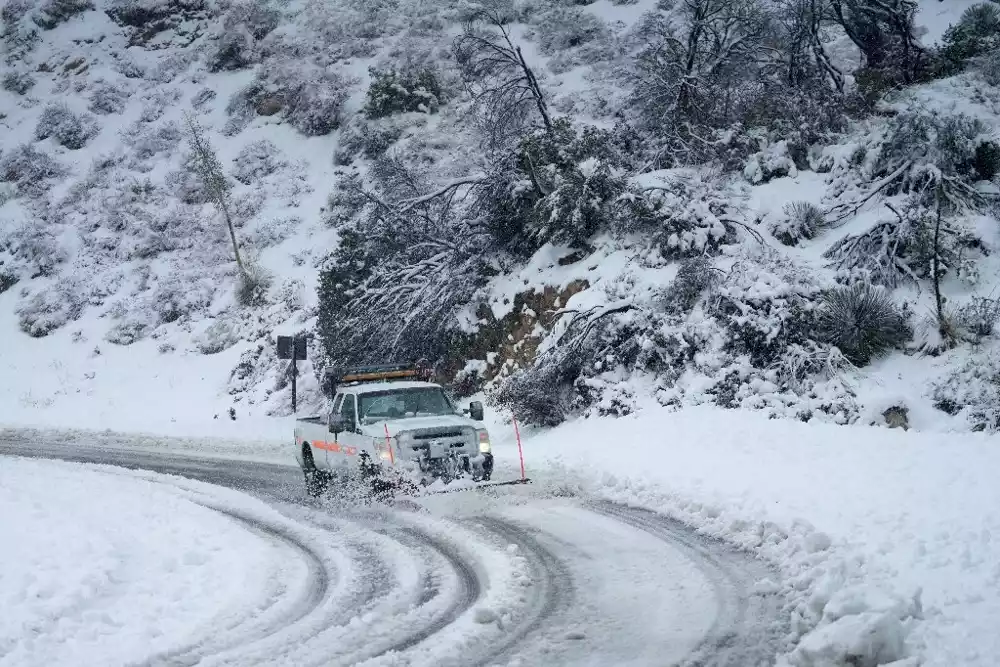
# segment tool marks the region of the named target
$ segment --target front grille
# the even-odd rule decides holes
[[[417,432],[412,435],[414,440],[425,440],[446,438],[457,437],[461,437],[463,434],[461,430],[426,430]]]

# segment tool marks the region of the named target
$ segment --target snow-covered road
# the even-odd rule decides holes
[[[306,499],[299,470],[283,465],[0,439],[0,533],[6,537],[0,555],[0,665],[142,664],[147,665],[687,665],[743,667],[772,664],[786,637],[784,601],[767,581],[777,576],[763,564],[659,515],[580,497],[560,497],[523,487],[431,496],[401,507],[361,506],[334,498],[319,502]]]

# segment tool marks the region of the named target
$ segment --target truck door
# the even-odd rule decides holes
[[[359,453],[363,437],[360,433],[357,416],[356,397],[352,394],[345,394],[339,412],[346,426],[346,430],[337,435],[337,441],[328,453],[332,465],[335,460],[337,465],[342,466],[353,472],[360,462]]]
[[[333,404],[332,404],[325,428],[329,425],[329,418],[340,413],[343,400],[344,394],[337,393],[335,397]],[[331,469],[337,462],[336,456],[331,454],[328,444],[322,449],[322,454],[326,469]],[[335,438],[331,432],[323,440],[332,442]]]

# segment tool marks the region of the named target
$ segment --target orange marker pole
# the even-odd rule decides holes
[[[515,431],[516,439],[519,453],[521,474],[521,479],[525,480],[525,468],[523,454],[522,444],[517,421],[515,416],[512,413],[512,418]]]
[[[390,464],[394,466],[394,456],[392,448],[390,435],[388,429],[387,423],[384,423],[385,434],[386,436],[386,441],[389,452],[390,460]]]

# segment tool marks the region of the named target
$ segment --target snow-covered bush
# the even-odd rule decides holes
[[[955,325],[963,335],[975,342],[980,342],[984,339],[993,335],[997,323],[1000,319],[1000,299],[985,297],[973,297],[969,302],[956,309],[954,316]]]
[[[705,292],[719,282],[723,272],[714,267],[710,259],[702,256],[697,256],[681,261],[676,275],[671,284],[667,287],[665,295],[665,305],[669,311],[689,312]]]
[[[57,265],[68,260],[68,254],[48,225],[40,224],[26,224],[9,232],[3,240],[3,244],[15,261],[15,265],[21,266],[30,278],[55,275]]]
[[[277,172],[287,165],[279,148],[272,142],[266,139],[262,139],[247,144],[234,159],[233,168],[233,176],[242,183],[249,185]]]
[[[208,71],[217,72],[243,69],[261,60],[258,43],[277,27],[281,18],[280,13],[265,1],[258,0],[233,4],[223,18],[221,31],[218,37],[215,51],[208,57]]]
[[[164,114],[168,108],[175,106],[182,96],[181,90],[177,88],[159,88],[152,92],[142,96],[142,100],[144,104],[140,116],[139,120],[146,123],[153,122],[160,119]]]
[[[743,172],[745,178],[752,183],[757,184],[767,183],[774,179],[788,176],[795,177],[798,173],[796,164],[789,152],[788,140],[780,140],[770,144],[766,148],[751,155],[744,167]]]
[[[193,315],[207,310],[213,300],[213,288],[210,279],[198,271],[176,271],[159,280],[150,300],[152,311],[159,324],[166,324],[189,318]]]
[[[342,130],[339,144],[334,157],[335,163],[342,166],[350,164],[360,156],[371,160],[375,160],[382,157],[402,135],[403,128],[389,119],[385,121],[373,122],[356,115]]]
[[[5,270],[0,270],[0,294],[2,294],[16,285],[19,281],[18,276],[9,270],[3,269]]]
[[[156,65],[148,70],[142,77],[152,81],[165,84],[169,83],[188,70],[196,58],[190,49],[171,53],[158,60]]]
[[[326,219],[328,224],[335,227],[355,217],[364,207],[368,201],[362,190],[362,181],[361,176],[357,171],[342,175],[334,182],[334,190],[329,194],[326,210]]]
[[[41,151],[30,144],[24,144],[4,153],[0,159],[0,181],[15,184],[19,194],[36,194],[42,192],[49,187],[51,181],[63,177],[67,172],[66,168],[48,154]]]
[[[128,346],[146,337],[149,331],[149,325],[140,319],[136,319],[131,317],[127,317],[122,321],[118,322],[111,327],[105,334],[104,339],[113,344],[123,346]]]
[[[230,319],[218,319],[205,330],[195,338],[195,346],[198,351],[207,355],[216,354],[228,349],[240,341],[239,331]]]
[[[61,145],[71,150],[77,150],[83,148],[99,131],[99,126],[95,118],[88,114],[78,114],[74,112],[64,103],[51,103],[45,107],[40,116],[34,132],[35,138],[39,140],[44,140],[52,137]]]
[[[273,276],[265,267],[254,261],[244,260],[244,269],[239,273],[236,291],[236,300],[240,305],[248,308],[262,305],[266,302],[267,292],[273,283]]]
[[[918,110],[904,111],[890,120],[885,132],[874,148],[875,156],[870,161],[872,178],[888,180],[883,186],[887,194],[914,193],[925,199],[936,195],[934,186],[940,185],[955,203],[968,204],[974,197],[971,186],[978,180],[991,180],[1000,166],[1000,154],[988,128],[980,120],[961,114],[943,114]]]
[[[816,320],[816,332],[819,339],[837,347],[852,364],[862,366],[893,349],[899,349],[912,338],[913,333],[906,320],[885,291],[864,283],[857,283],[850,286],[834,288],[823,295],[823,305]]]
[[[179,144],[182,138],[182,131],[178,124],[172,120],[155,126],[139,123],[133,126],[126,132],[121,133],[125,144],[131,146],[133,159],[139,161],[146,161],[160,154],[170,154]]]
[[[92,0],[45,0],[32,17],[33,23],[46,30],[50,30],[80,14],[95,9]]]
[[[742,217],[738,195],[703,171],[697,170],[671,170],[655,181],[641,189],[632,188],[623,195],[617,225],[619,233],[641,233],[650,235],[666,259],[678,259],[705,255],[710,256],[720,254],[725,246],[733,244],[737,239],[738,219]]]
[[[66,324],[79,318],[85,305],[85,297],[76,281],[68,278],[59,281],[55,284],[36,293],[18,305],[16,309],[20,329],[32,337],[43,337]]]
[[[26,94],[35,84],[35,80],[31,75],[25,72],[9,72],[3,76],[2,85],[4,90],[20,95]]]
[[[626,188],[625,171],[629,160],[616,143],[616,136],[611,132],[590,126],[576,127],[566,118],[553,121],[550,131],[535,131],[524,138],[516,149],[505,154],[485,181],[477,189],[475,210],[479,211],[485,226],[502,245],[515,252],[529,254],[547,242],[584,246],[597,233],[611,229],[615,225],[619,200]]]
[[[191,102],[192,107],[197,110],[202,110],[206,105],[217,97],[217,92],[210,88],[204,88],[200,90],[192,97]]]
[[[302,222],[301,218],[294,216],[284,216],[261,221],[245,237],[252,246],[258,249],[262,249],[279,244],[291,237],[295,230]]]
[[[939,277],[951,273],[961,273],[971,261],[970,249],[976,245],[974,239],[947,218],[940,220],[936,245],[934,241],[938,221],[935,213],[911,204],[901,212],[894,210],[893,217],[880,220],[865,232],[845,236],[833,244],[823,255],[842,273],[864,277],[877,284],[892,288],[904,282],[915,283],[924,278],[931,278],[936,258]]]
[[[245,125],[256,115],[270,116],[280,113],[294,127],[305,136],[322,136],[338,128],[342,121],[342,105],[348,96],[350,87],[353,83],[335,71],[309,64],[289,61],[275,62],[268,61],[261,69],[252,83],[234,95],[227,106],[227,111],[238,124],[234,129],[240,129],[239,124]]]
[[[932,383],[931,394],[935,407],[951,415],[962,417],[973,431],[984,431],[995,432],[1000,430],[1000,358],[995,353],[970,358],[959,368]]]
[[[984,54],[997,51],[1000,47],[1000,6],[986,2],[966,8],[958,22],[947,29],[942,40],[941,56],[954,68],[961,68],[970,60]]]
[[[542,355],[529,367],[516,372],[502,382],[489,396],[490,404],[512,412],[521,423],[550,427],[560,425],[573,411],[576,398],[574,387],[589,356],[590,350],[584,350],[582,346],[563,346]]]
[[[370,118],[381,118],[399,113],[412,112],[433,113],[446,102],[445,95],[436,72],[429,68],[419,68],[411,70],[399,70],[392,68],[381,70],[370,68],[371,82],[368,90],[364,112]]]
[[[803,201],[795,201],[785,205],[783,209],[784,217],[774,222],[770,228],[771,234],[784,245],[791,246],[797,245],[799,241],[813,239],[826,227],[825,215],[821,209],[812,203]]]
[[[593,14],[575,7],[556,7],[538,16],[537,22],[538,44],[544,54],[557,54],[586,44],[602,37],[607,31],[606,25]]]
[[[982,79],[991,86],[1000,87],[1000,49],[988,52],[975,60],[975,67]]]
[[[205,0],[111,0],[107,4],[106,13],[116,24],[129,29],[130,45],[144,45],[162,31],[181,26],[185,21],[194,21],[206,17],[208,6]]]
[[[131,96],[131,91],[125,86],[108,82],[99,82],[93,89],[90,96],[90,103],[89,108],[91,112],[104,115],[113,114],[119,114],[126,108],[128,101]]]
[[[753,368],[766,369],[778,363],[792,346],[808,344],[815,336],[820,288],[804,277],[790,271],[761,269],[751,264],[736,266],[717,286],[708,300],[707,311],[716,318],[729,334],[724,348],[732,354],[746,355]]]

